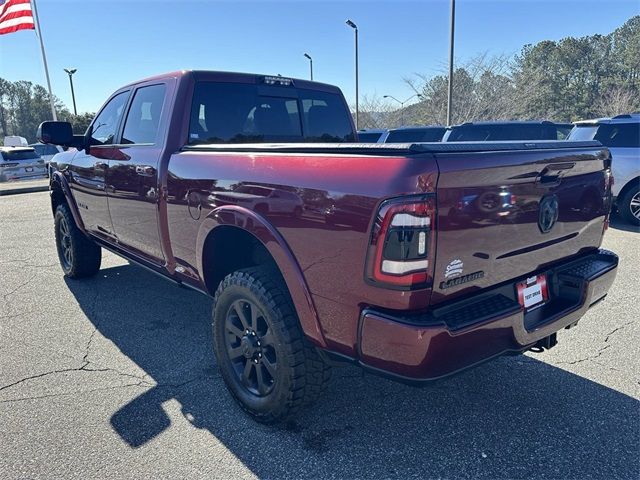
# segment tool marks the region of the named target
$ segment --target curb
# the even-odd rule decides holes
[[[0,189],[0,196],[30,193],[48,191],[49,189],[49,185],[41,185],[39,186],[33,186],[27,187],[15,188],[4,190]]]

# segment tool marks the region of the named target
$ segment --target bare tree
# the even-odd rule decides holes
[[[611,117],[621,114],[629,113],[633,112],[637,105],[636,97],[630,89],[623,86],[613,86],[603,93],[596,103],[595,108],[596,113],[600,116]]]
[[[454,72],[453,85],[453,123],[477,120],[509,119],[514,117],[514,87],[511,75],[511,65],[507,56],[503,55],[490,57],[485,52],[460,65]],[[411,108],[413,123],[434,124],[445,124],[447,116],[447,71],[443,68],[441,73],[434,76],[419,74],[403,79],[414,91],[421,95],[423,100]]]
[[[359,129],[366,129],[391,128],[393,125],[393,116],[394,110],[393,106],[385,99],[376,94],[365,95],[360,98],[359,105],[360,112],[359,117]],[[351,104],[350,107],[355,117],[355,106]]]

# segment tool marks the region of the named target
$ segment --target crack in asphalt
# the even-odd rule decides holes
[[[35,268],[49,268],[54,267],[60,264],[56,262],[54,263],[42,264],[35,264],[29,263],[28,259],[11,259],[13,260],[8,260],[0,262],[0,265],[7,265],[17,263],[22,264],[23,266]]]
[[[63,373],[67,372],[80,370],[80,368],[67,368],[69,369],[64,369],[51,371],[38,374],[26,377],[4,386],[0,386],[0,391],[2,391],[32,379],[41,378],[52,374],[59,373]]]
[[[17,292],[19,290],[27,285],[36,278],[37,274],[33,274],[24,282],[20,284],[13,289],[3,295],[3,299],[5,300],[10,296]]]
[[[0,320],[6,320],[20,317],[25,315],[31,312],[20,312],[20,313],[5,315],[0,315]]]
[[[162,383],[152,384],[142,379],[138,382],[99,388],[88,390],[79,390],[43,395],[30,396],[10,399],[0,400],[0,404],[5,403],[11,403],[23,401],[34,400],[91,393],[102,391],[106,391],[132,387],[149,388],[173,388],[178,389],[195,382],[211,379],[212,377],[208,375],[203,375],[178,383]],[[83,367],[76,369],[66,369],[58,371],[49,372],[42,374],[26,378],[7,386],[6,388],[30,379],[43,377],[55,373],[62,373],[70,371],[86,371],[90,372],[99,371],[113,371],[122,375],[130,376],[134,378],[141,378],[130,374],[124,374],[112,369],[87,369]]]
[[[89,311],[91,315],[91,318],[95,318],[95,322],[93,320],[94,328],[90,335],[85,348],[85,352],[82,361],[86,362],[85,366],[90,363],[88,357],[90,353],[91,345],[93,341],[95,335],[98,330],[100,321],[97,312],[97,306],[100,294],[96,289],[94,297],[91,302],[91,305],[87,308],[88,312],[87,317],[89,317]]]
[[[94,324],[95,326],[88,338],[79,367],[71,368],[57,369],[25,377],[6,385],[0,386],[0,391],[6,390],[32,380],[41,378],[56,374],[74,372],[111,372],[121,376],[137,380],[138,382],[92,390],[91,391],[105,390],[135,386],[146,388],[156,387],[165,388],[179,388],[192,382],[207,378],[207,376],[201,376],[177,383],[154,383],[150,381],[148,374],[138,375],[121,371],[117,369],[105,366],[89,360],[92,345],[96,334],[99,330],[99,324],[100,322],[97,308],[100,296],[100,292],[96,291],[95,295],[90,305],[87,310],[90,316],[95,319]],[[87,391],[66,392],[15,399],[0,400],[0,403],[65,395],[76,393],[86,393]],[[33,280],[35,275],[4,296],[8,296]],[[17,314],[0,316],[0,319],[5,319],[18,317],[24,315],[29,312],[23,312]],[[65,354],[65,356],[73,360],[77,360],[75,358]]]
[[[602,348],[598,350],[598,351],[595,355],[587,356],[587,357],[572,361],[566,362],[558,362],[554,365],[573,365],[581,363],[587,361],[592,361],[596,359],[602,355],[611,345],[607,345]]]
[[[605,343],[608,342],[610,337],[619,331],[630,325],[631,325],[635,322],[634,321],[630,321],[616,328],[609,333],[607,335],[604,341]]]
[[[124,376],[136,379],[147,386],[157,386],[147,381],[147,374],[140,376],[120,371],[116,369],[107,367],[99,368],[87,368],[92,362],[85,361],[80,367],[72,368],[58,369],[34,375],[28,376],[9,384],[0,387],[0,391],[2,391],[23,383],[30,380],[44,377],[55,374],[81,371],[88,372],[112,372],[117,374],[120,376]]]
[[[608,366],[602,363],[594,361],[599,357],[612,345],[608,344],[603,347],[599,349],[595,355],[589,355],[589,356],[572,361],[564,362],[557,362],[553,365],[573,365],[581,363],[587,361],[591,361],[597,364],[606,368],[609,368],[615,371],[619,371],[617,369]],[[605,338],[604,343],[608,342],[611,336],[622,330],[626,327],[633,324],[635,321],[630,321],[616,328],[607,334]]]
[[[133,383],[131,384],[121,385],[109,387],[104,387],[95,389],[87,390],[80,390],[68,392],[35,396],[23,397],[12,399],[0,400],[0,403],[11,403],[32,400],[45,399],[55,397],[70,396],[78,394],[94,393],[101,391],[106,391],[129,387],[142,386],[138,383]]]

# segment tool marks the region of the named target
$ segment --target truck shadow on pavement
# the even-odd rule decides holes
[[[146,373],[132,393],[142,392],[109,419],[114,430],[132,448],[141,447],[182,419],[170,418],[161,405],[171,399],[179,402],[184,419],[199,429],[206,429],[258,477],[275,478],[467,477],[508,478],[537,476],[587,478],[633,477],[637,474],[640,443],[638,420],[640,401],[576,375],[525,356],[502,358],[457,376],[417,389],[363,373],[354,367],[336,368],[327,394],[298,420],[285,426],[269,427],[252,422],[233,402],[217,372],[212,347],[210,322],[211,300],[191,290],[181,289],[133,265],[103,269],[94,279],[66,282],[97,331],[115,344],[118,349]],[[184,438],[185,444],[175,448],[188,450],[190,439]]]

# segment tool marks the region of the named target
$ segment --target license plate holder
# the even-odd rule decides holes
[[[548,291],[546,275],[544,274],[539,274],[527,278],[527,279],[516,284],[516,290],[519,303],[525,310],[527,312],[538,308],[546,303],[548,299]]]

